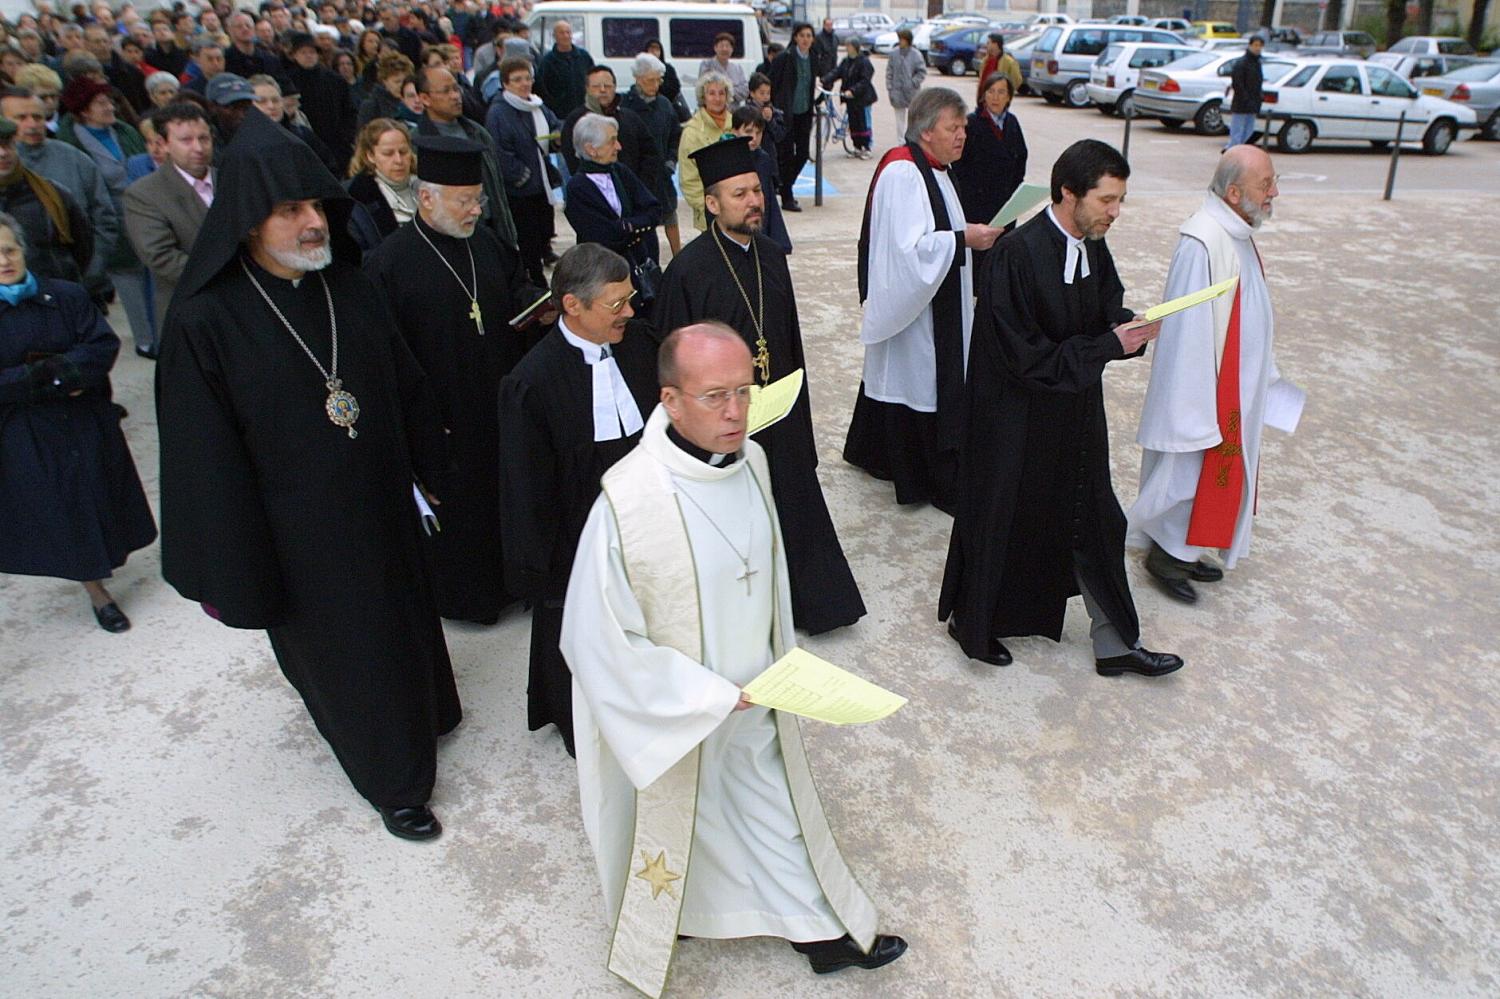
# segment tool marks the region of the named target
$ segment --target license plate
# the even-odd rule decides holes
[[[1142,86],[1144,89],[1153,90],[1158,88],[1158,81],[1148,79],[1142,82]]]
[[[1435,88],[1423,88],[1422,93],[1426,95],[1441,97],[1443,93],[1441,89]]]

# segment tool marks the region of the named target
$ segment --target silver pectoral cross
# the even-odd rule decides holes
[[[471,308],[467,316],[475,323],[478,334],[482,336],[485,335],[485,329],[483,324],[482,315],[477,298],[471,300]]]
[[[747,592],[747,596],[751,594],[752,584],[751,578],[759,571],[750,569],[748,562],[744,562],[744,571],[735,579],[746,582]]]

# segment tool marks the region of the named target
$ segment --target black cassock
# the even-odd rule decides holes
[[[567,586],[579,537],[599,490],[601,475],[635,446],[641,433],[596,443],[592,410],[592,370],[579,352],[554,327],[500,384],[499,419],[505,430],[500,443],[500,488],[507,588],[533,605],[528,696],[528,727],[534,731],[552,723],[558,727],[571,756],[573,749],[571,673],[558,648]],[[658,396],[655,367],[657,345],[649,324],[632,322],[624,339],[610,349],[644,420],[649,417]]]
[[[1124,356],[1112,326],[1133,316],[1122,304],[1123,288],[1104,240],[1085,242],[1090,274],[1065,285],[1063,275],[1067,243],[1045,211],[995,245],[981,275],[969,361],[957,509],[939,607],[939,620],[957,614],[961,644],[972,658],[985,653],[989,636],[1041,635],[1060,640],[1066,601],[1077,593],[1074,566],[1125,642],[1135,644],[1140,628],[1124,568],[1125,519],[1111,484],[1102,377],[1106,364]]]
[[[517,253],[500,243],[491,231],[481,225],[468,240],[447,236],[426,225],[418,216],[385,239],[365,260],[364,270],[386,297],[405,341],[427,377],[447,433],[452,469],[427,484],[442,502],[434,511],[442,528],[424,541],[438,608],[442,617],[490,624],[514,598],[504,588],[497,469],[500,431],[496,416],[498,385],[531,346],[524,334],[511,328],[507,322],[542,293],[529,284]],[[472,290],[476,273],[484,332],[481,336],[472,317],[470,296],[436,254],[434,247]]]
[[[810,408],[810,384],[806,386],[788,417],[755,437],[766,453],[785,546],[795,625],[813,635],[856,622],[866,611],[835,530],[816,473],[818,462]],[[655,325],[662,335],[690,323],[711,319],[723,322],[740,332],[754,354],[757,340],[752,314],[723,261],[726,254],[744,290],[759,309],[754,254],[718,232],[716,225],[684,247],[667,267],[655,308]],[[785,253],[765,235],[754,236],[764,280],[765,304],[764,330],[771,361],[771,382],[805,366],[799,319]]]
[[[157,372],[163,576],[183,597],[205,604],[227,626],[268,630],[277,660],[358,791],[377,807],[426,803],[435,783],[435,737],[454,728],[462,718],[455,682],[420,552],[412,476],[447,466],[446,445],[421,373],[375,287],[351,262],[358,254],[343,232],[349,206],[341,190],[307,147],[252,109],[227,151],[216,197],[167,317]],[[333,348],[323,281],[332,292],[338,329],[337,376],[358,401],[357,438],[328,419],[325,379],[257,292],[243,269],[241,239],[280,202],[320,196],[328,210],[336,261],[294,284],[248,266],[321,364],[328,366]]]

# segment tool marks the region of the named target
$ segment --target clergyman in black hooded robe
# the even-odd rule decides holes
[[[345,237],[349,200],[308,146],[252,109],[225,154],[215,197],[166,318],[156,386],[161,448],[162,563],[165,580],[227,626],[267,630],[275,657],[358,792],[380,811],[388,831],[407,839],[432,839],[442,828],[427,806],[435,781],[435,739],[458,725],[462,709],[420,551],[418,494],[423,474],[447,467],[446,445],[423,374],[404,344],[381,296],[357,267],[358,249]]]

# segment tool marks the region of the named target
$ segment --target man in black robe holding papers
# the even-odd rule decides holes
[[[805,366],[797,308],[785,252],[763,233],[765,198],[747,138],[739,137],[709,145],[692,154],[704,184],[705,202],[714,218],[707,231],[682,249],[667,267],[655,306],[655,324],[660,334],[703,320],[721,321],[740,332],[755,359],[757,384],[764,386]],[[814,635],[856,622],[866,611],[839,540],[816,475],[817,459],[807,387],[787,417],[756,436],[767,455],[782,531],[786,535],[795,625]]]
[[[533,731],[555,723],[571,756],[574,752],[570,671],[558,647],[566,592],[580,532],[597,495],[602,474],[634,447],[657,396],[656,343],[648,324],[632,322],[630,263],[604,246],[585,243],[564,252],[552,275],[552,306],[561,312],[557,324],[499,385],[499,421],[504,430],[499,442],[500,517],[507,589],[533,604],[527,725]]]
[[[379,809],[389,832],[407,839],[431,839],[442,829],[427,805],[434,784],[436,739],[460,723],[461,710],[441,627],[423,569],[414,488],[447,463],[445,443],[422,375],[376,290],[357,268],[358,250],[346,236],[348,195],[307,146],[252,108],[226,152],[214,199],[166,319],[157,374],[163,574],[170,584],[227,626],[267,630],[275,656],[358,792]]]
[[[526,333],[512,328],[508,322],[543,293],[529,283],[517,252],[481,223],[486,202],[483,186],[483,148],[463,138],[418,135],[416,188],[418,213],[365,258],[364,270],[388,302],[407,345],[428,377],[446,432],[454,469],[428,485],[442,498],[434,512],[439,526],[426,541],[438,609],[442,617],[492,625],[513,598],[504,591],[498,484],[500,433],[497,411],[498,385],[531,346]]]
[[[1051,206],[996,244],[981,275],[969,361],[957,507],[938,613],[969,658],[1006,666],[1013,657],[1000,639],[1015,635],[1043,635],[1060,641],[1067,600],[1081,592],[1089,618],[1097,673],[1110,677],[1129,672],[1158,677],[1182,667],[1178,656],[1143,649],[1124,564],[1125,518],[1111,485],[1102,377],[1108,362],[1141,355],[1161,325],[1138,320],[1122,306],[1124,290],[1104,238],[1121,209],[1130,167],[1115,149],[1095,140],[1081,140],[1065,150],[1052,168]]]

